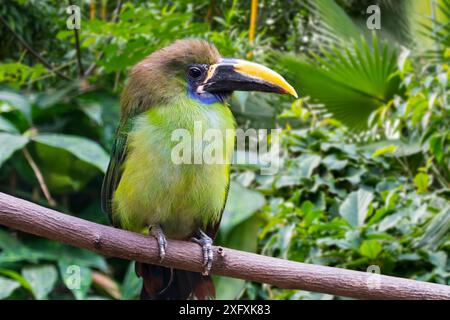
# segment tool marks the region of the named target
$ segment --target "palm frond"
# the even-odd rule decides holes
[[[397,63],[398,51],[385,43],[380,47],[377,38],[374,34],[371,46],[363,39],[358,43],[354,41],[352,47],[342,50],[337,47],[329,49],[322,49],[319,54],[314,54],[310,57],[280,54],[279,63],[286,71],[299,93],[304,96],[310,96],[313,103],[321,104],[338,120],[345,124],[350,128],[359,131],[367,129],[367,122],[370,114],[378,108],[392,99],[394,95],[400,92],[400,78],[392,75],[397,71]]]
[[[420,22],[419,32],[422,36],[427,37],[435,43],[431,48],[425,48],[422,55],[430,60],[442,62],[446,59],[445,53],[450,47],[450,0],[441,0],[436,6],[437,12],[435,17],[427,17],[425,22]]]
[[[335,45],[344,41],[349,41],[360,38],[361,31],[358,27],[341,7],[333,0],[325,0],[317,1],[307,0],[305,3],[305,7],[312,12],[316,19],[313,23],[313,30],[316,36],[319,37],[319,41],[333,43]]]
[[[350,1],[348,9],[352,8],[356,6],[356,15],[349,15],[342,7],[337,4],[335,0],[306,0],[304,6],[311,12],[313,17],[312,32],[319,43],[331,43],[337,46],[345,46],[347,41],[359,41],[362,35],[369,40],[371,36],[371,32],[376,32],[379,39],[395,42],[408,47],[411,42],[411,37],[408,17],[411,10],[410,0],[392,0],[360,1]],[[375,4],[379,6],[382,13],[382,28],[379,30],[369,30],[366,25],[367,17],[364,10],[371,4]]]

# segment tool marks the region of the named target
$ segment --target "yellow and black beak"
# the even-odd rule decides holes
[[[262,65],[244,60],[232,59],[222,59],[219,63],[211,65],[203,82],[198,88],[201,91],[205,91],[213,93],[240,91],[256,91],[269,92],[283,94],[289,94],[297,98],[298,96],[294,88],[280,75],[274,71]]]

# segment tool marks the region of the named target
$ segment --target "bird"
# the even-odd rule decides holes
[[[144,300],[163,300],[214,299],[215,287],[209,274],[214,258],[212,244],[217,234],[229,190],[231,157],[234,149],[236,122],[227,102],[234,91],[257,91],[297,96],[295,89],[279,74],[263,65],[245,60],[221,57],[216,47],[209,41],[194,38],[178,40],[167,46],[155,51],[136,64],[130,71],[120,98],[120,118],[110,156],[110,161],[102,184],[101,197],[102,208],[114,227],[144,234],[155,238],[158,244],[160,261],[164,260],[167,249],[167,239],[195,241],[201,247],[204,272],[193,272],[136,262],[135,269],[138,276],[144,278],[140,298]],[[200,123],[203,130],[213,129],[223,134],[223,151],[216,163],[174,163],[172,151],[177,142],[172,135],[174,131],[181,129],[189,133],[193,132],[196,123]]]

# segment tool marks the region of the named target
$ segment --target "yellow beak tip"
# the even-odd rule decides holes
[[[296,99],[298,99],[298,95],[296,91],[295,90],[291,93],[290,94]]]
[[[289,85],[289,87],[287,88],[285,88],[286,94],[288,94],[292,96],[296,99],[298,99],[298,95],[296,91],[293,87]]]

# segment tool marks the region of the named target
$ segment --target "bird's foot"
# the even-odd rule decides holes
[[[206,234],[201,230],[200,229],[196,232],[197,237],[192,237],[191,240],[195,242],[201,246],[202,247],[203,257],[203,265],[204,269],[203,270],[202,275],[209,275],[212,265],[214,256],[213,255],[212,243],[213,243],[212,239]]]
[[[160,226],[161,225],[154,225],[149,227],[149,234],[154,237],[157,241],[159,247],[159,251],[160,263],[164,259],[166,252],[167,245],[167,241],[163,231]]]

